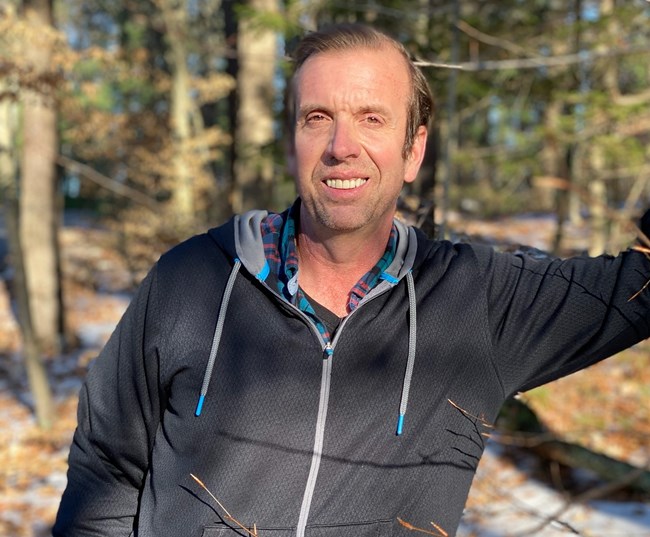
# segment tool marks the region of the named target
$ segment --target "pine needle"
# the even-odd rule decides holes
[[[436,524],[433,522],[431,522],[436,531],[436,532],[421,528],[419,528],[409,523],[398,517],[397,519],[400,524],[408,530],[422,533],[434,536],[435,537],[448,537],[448,533],[446,532]]]
[[[190,473],[190,476],[204,489],[219,506],[229,518],[233,518],[232,517],[228,511],[223,505],[214,495],[200,479],[194,475],[195,474]]]
[[[461,407],[450,399],[447,399],[448,403],[458,410],[467,417],[474,420],[478,421],[487,428],[493,428],[495,427],[484,418],[475,416],[470,413]]]
[[[257,530],[256,524],[254,522],[252,531],[245,526],[231,515],[225,507],[208,488],[198,477],[191,473],[190,475],[210,496],[217,504],[221,508],[224,513],[224,518],[228,521],[233,523],[252,537],[259,537]]]

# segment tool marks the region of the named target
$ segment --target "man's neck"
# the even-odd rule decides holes
[[[335,233],[318,235],[306,225],[301,227],[297,237],[297,247],[299,259],[299,284],[306,294],[340,317],[347,315],[350,291],[363,275],[373,268],[385,252],[392,225],[392,219],[383,224],[380,228],[348,233]]]

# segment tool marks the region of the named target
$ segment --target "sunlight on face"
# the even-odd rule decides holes
[[[398,52],[388,45],[379,49],[360,49],[315,54],[304,63],[296,77],[296,106],[297,112],[293,159],[298,192],[303,202],[304,211],[301,220],[317,229],[341,232],[383,228],[392,222],[397,198],[403,183],[415,180],[423,155],[427,129],[422,128],[407,159],[403,157],[407,118],[407,106],[411,90],[411,84],[406,64]]]

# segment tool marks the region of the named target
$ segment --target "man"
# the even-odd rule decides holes
[[[648,293],[629,300],[650,277],[646,258],[633,250],[616,258],[545,260],[498,254],[487,248],[433,241],[393,219],[401,184],[415,179],[423,157],[432,102],[425,81],[399,44],[368,27],[343,25],[307,36],[298,47],[290,103],[294,120],[289,158],[300,199],[285,214],[249,213],[165,253],[147,277],[101,355],[91,367],[79,401],[79,422],[71,450],[68,480],[53,535],[170,536],[393,536],[409,532],[402,522],[454,535],[483,446],[485,429],[510,395],[579,370],[649,336]]]

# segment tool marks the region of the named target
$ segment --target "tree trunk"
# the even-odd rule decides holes
[[[455,154],[459,146],[459,121],[457,117],[458,77],[457,71],[454,69],[449,73],[448,88],[447,117],[448,129],[445,137],[444,156],[444,175],[442,179],[443,191],[439,205],[441,210],[440,239],[448,238],[448,220],[450,209],[450,198],[452,186],[456,179],[456,167],[454,161]],[[458,25],[460,18],[460,2],[456,2],[453,9],[451,30],[452,36],[450,59],[451,64],[457,63],[460,56],[460,35]]]
[[[274,172],[274,159],[270,150],[274,137],[273,126],[274,122],[275,76],[275,64],[276,36],[274,32],[255,25],[248,19],[238,21],[237,44],[238,67],[236,76],[238,101],[235,132],[235,154],[232,197],[233,211],[238,213],[253,208],[267,208],[271,202]],[[265,12],[273,12],[278,10],[277,0],[253,0],[248,4],[251,8]]]
[[[52,0],[24,0],[24,17],[35,37],[25,43],[24,54],[39,82],[36,86],[22,89],[23,115],[23,143],[19,208],[19,235],[21,244],[30,311],[35,336],[41,348],[49,354],[60,350],[60,284],[57,265],[58,231],[58,217],[56,209],[56,171],[55,160],[58,150],[55,97],[53,85],[48,80],[53,42],[50,37],[52,29]]]
[[[568,202],[567,215],[568,219],[573,225],[580,226],[584,223],[581,212],[583,200],[577,190],[584,188],[585,178],[582,172],[582,157],[585,151],[578,141],[571,147],[571,161],[568,173],[576,189],[568,192]],[[581,102],[573,108],[575,119],[575,130],[577,134],[586,127],[586,98],[589,91],[589,75],[587,66],[583,63],[578,66],[579,92],[581,96]],[[573,13],[575,18],[574,31],[574,53],[580,54],[583,48],[583,0],[574,0]]]
[[[25,363],[29,383],[35,406],[36,419],[40,427],[47,429],[51,427],[53,420],[53,406],[50,388],[46,370],[32,326],[26,283],[18,230],[17,187],[18,158],[15,145],[18,129],[18,105],[11,96],[0,100],[0,197],[3,201],[1,208],[4,212],[10,256],[14,271],[12,288],[18,311],[18,323],[21,328]],[[11,95],[13,91],[4,84],[0,83],[0,93]]]
[[[546,132],[545,143],[542,153],[543,167],[545,175],[552,177],[568,180],[569,176],[567,169],[566,156],[558,140],[558,134],[561,111],[563,103],[559,101],[553,101],[547,107],[545,117],[545,128]],[[555,254],[559,254],[564,232],[564,225],[566,221],[568,209],[568,190],[559,188],[556,192],[555,206],[557,222],[556,229],[550,250]]]
[[[185,45],[187,37],[187,8],[185,0],[177,2],[173,0],[160,0],[158,3],[165,21],[167,41],[170,49],[170,62],[172,73],[171,104],[171,114],[170,118],[173,144],[173,167],[175,175],[172,184],[174,212],[181,226],[188,226],[193,219],[195,212],[193,177],[191,166],[190,148],[192,135],[191,120],[193,109],[190,93],[190,76],[187,64],[187,51]]]
[[[46,368],[42,358],[38,340],[33,329],[25,267],[22,261],[25,257],[25,249],[21,247],[18,225],[19,220],[16,208],[16,199],[11,196],[10,192],[3,192],[8,240],[14,272],[13,283],[13,289],[17,305],[18,319],[22,334],[24,358],[31,393],[33,398],[36,421],[41,429],[50,429],[53,423],[54,415],[54,407]]]
[[[18,167],[15,141],[18,136],[18,107],[15,99],[16,89],[11,87],[5,80],[0,79],[0,95],[4,95],[4,98],[0,98],[0,193],[2,193],[1,199],[6,200],[10,191],[15,191]]]
[[[591,235],[588,252],[590,256],[597,256],[607,251],[608,243],[609,228],[606,210],[608,202],[607,199],[607,191],[605,183],[601,177],[602,169],[594,169],[595,176],[589,183],[589,212],[591,216]],[[596,147],[594,150],[599,151]]]
[[[608,203],[607,192],[607,187],[602,177],[603,172],[607,165],[603,154],[604,150],[600,145],[594,145],[589,152],[590,156],[589,166],[591,179],[588,185],[590,197],[590,204],[589,211],[592,221],[589,245],[589,255],[596,256],[606,251],[608,246],[609,232],[609,224],[606,212]],[[618,83],[618,63],[616,59],[612,59],[606,64],[603,80],[606,91],[613,103],[620,94]],[[615,6],[614,0],[604,0],[601,4],[602,17],[609,18],[607,25],[607,34],[612,41],[618,38],[620,30],[617,19],[612,16]]]

